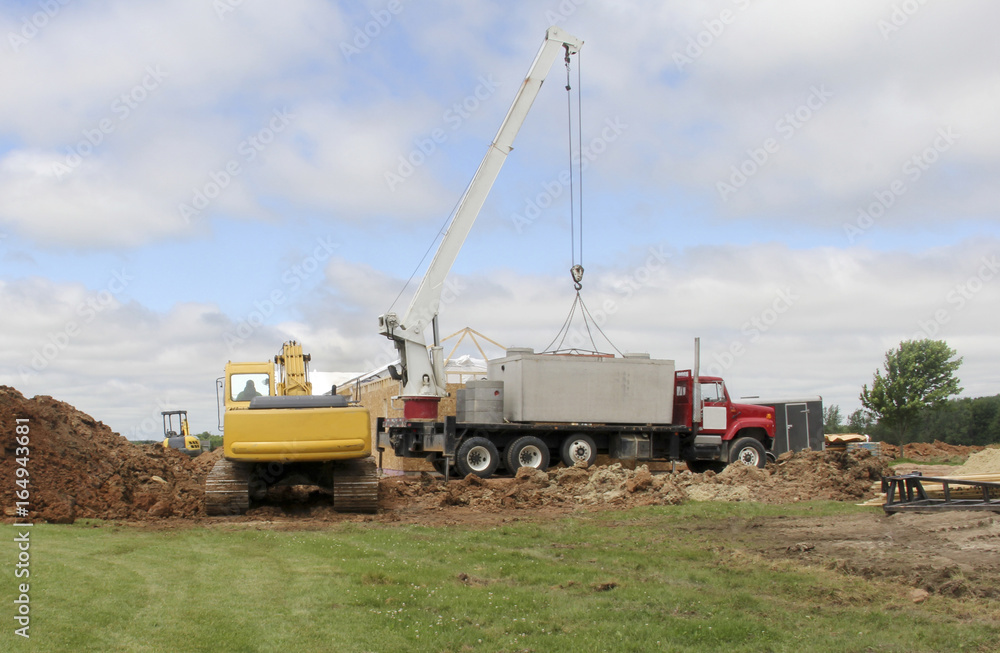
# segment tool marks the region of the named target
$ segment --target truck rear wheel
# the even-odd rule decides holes
[[[469,474],[473,474],[482,478],[488,478],[492,476],[499,465],[499,453],[494,443],[483,437],[472,437],[462,443],[458,450],[456,458],[456,466],[463,477]]]
[[[550,455],[548,447],[542,440],[534,436],[524,436],[511,443],[506,450],[506,465],[509,472],[514,475],[520,467],[528,467],[544,471],[548,468],[550,461]]]
[[[739,462],[749,466],[760,468],[764,468],[766,463],[766,452],[763,445],[757,439],[750,437],[744,437],[735,441],[730,450],[730,463],[735,463]]]
[[[560,452],[563,463],[568,467],[572,467],[578,462],[584,462],[587,467],[593,464],[597,456],[596,445],[593,439],[589,436],[585,434],[575,434],[569,436],[563,441]]]

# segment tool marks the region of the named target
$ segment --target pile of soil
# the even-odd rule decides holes
[[[76,518],[143,519],[172,516],[187,517],[204,513],[204,477],[217,455],[207,454],[193,460],[177,450],[166,450],[158,445],[138,445],[111,431],[109,427],[67,404],[44,395],[27,399],[14,388],[0,385],[0,423],[3,427],[0,443],[4,454],[0,462],[0,478],[10,479],[0,487],[0,497],[8,519],[16,515],[16,492],[22,489],[14,484],[18,468],[15,418],[28,419],[29,439],[26,465],[29,482],[29,514],[18,519],[71,524]]]
[[[464,506],[487,512],[546,507],[590,507],[603,506],[621,508],[644,505],[673,505],[687,500],[706,501],[754,501],[768,503],[785,503],[817,499],[857,501],[873,497],[878,492],[876,483],[888,470],[886,461],[863,450],[848,452],[803,452],[782,454],[776,463],[761,469],[732,464],[717,474],[710,471],[698,475],[687,471],[676,474],[653,474],[644,464],[631,471],[618,462],[607,466],[558,468],[545,472],[522,467],[514,478],[481,479],[472,475],[447,485],[427,474],[419,478],[384,478],[380,487],[380,505],[385,509],[425,509],[437,507]]]
[[[931,443],[913,443],[905,444],[903,448],[904,453],[902,457],[917,461],[926,462],[944,461],[951,462],[963,461],[972,454],[984,450],[984,446],[974,446],[954,445],[936,440]],[[883,449],[887,455],[898,456],[899,447],[883,443]]]

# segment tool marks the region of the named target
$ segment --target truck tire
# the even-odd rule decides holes
[[[568,467],[572,467],[578,462],[584,462],[587,467],[593,464],[597,456],[596,445],[593,439],[589,436],[585,434],[574,434],[566,437],[562,444],[560,450],[562,462]]]
[[[550,455],[548,447],[542,440],[534,436],[524,436],[511,443],[505,451],[507,471],[515,475],[520,467],[529,467],[543,471],[547,471],[550,461]]]
[[[753,466],[759,468],[764,468],[766,463],[766,452],[763,445],[757,439],[750,437],[745,437],[737,439],[730,448],[730,463],[735,463],[739,462],[749,466]]]
[[[464,441],[459,448],[456,457],[456,466],[462,477],[472,474],[485,479],[491,477],[499,465],[500,460],[497,448],[491,441],[483,437],[473,437]]]

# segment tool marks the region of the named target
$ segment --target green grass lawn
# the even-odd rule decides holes
[[[954,599],[935,597],[917,606],[907,599],[908,588],[848,577],[831,570],[800,568],[789,562],[764,562],[727,541],[725,528],[710,537],[690,527],[735,518],[781,514],[814,515],[861,508],[830,503],[769,507],[750,504],[695,504],[587,514],[548,521],[521,521],[480,529],[363,523],[334,524],[322,531],[278,531],[242,524],[155,531],[99,523],[33,527],[31,538],[31,640],[13,636],[14,620],[5,617],[2,650],[75,651],[537,651],[791,651],[1000,651],[996,624],[974,618]],[[0,599],[11,616],[17,581],[10,572],[0,586]],[[14,570],[13,526],[5,526],[4,567]]]

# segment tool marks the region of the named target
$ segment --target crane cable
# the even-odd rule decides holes
[[[582,168],[582,127],[581,64],[577,68],[577,106],[578,110],[577,127],[577,132],[580,155],[577,172],[579,183],[579,261],[577,264],[577,247],[576,226],[577,222],[576,199],[577,192],[574,186],[573,131],[571,67],[570,50],[569,46],[565,46],[565,55],[567,103],[567,128],[568,134],[569,176],[571,267],[571,275],[574,281],[574,287],[578,292],[582,287],[582,280],[584,272],[583,263],[583,191]],[[581,57],[579,51],[576,56]]]
[[[577,137],[578,153],[576,174],[579,180],[578,192],[574,185],[572,94],[570,55],[570,47],[566,46],[565,62],[567,74],[566,79],[570,185],[570,213],[571,267],[570,271],[576,293],[567,318],[553,340],[543,351],[549,353],[582,353],[599,354],[591,326],[604,338],[619,355],[624,355],[601,329],[586,305],[581,294],[583,273],[583,184],[582,173],[583,169],[582,144],[582,78],[580,61],[577,68]],[[581,350],[576,347],[562,348],[570,334],[572,323],[578,307],[592,350]],[[579,209],[577,212],[576,193],[579,192]],[[579,263],[576,259],[579,252]]]

